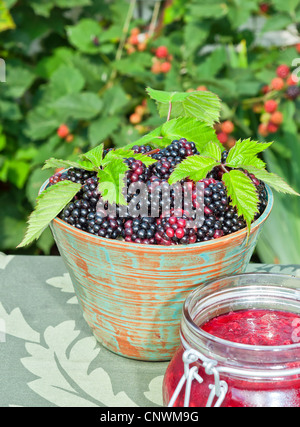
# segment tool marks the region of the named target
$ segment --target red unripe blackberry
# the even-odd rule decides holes
[[[268,136],[269,133],[268,128],[268,124],[264,123],[261,123],[258,128],[258,132],[261,136],[265,137]]]
[[[272,113],[271,118],[271,122],[276,125],[280,125],[283,121],[284,118],[282,113],[279,111],[274,111],[276,112]]]
[[[300,52],[300,44],[299,42],[296,46],[296,49],[299,54]]]
[[[138,35],[133,34],[133,35],[130,36],[128,40],[128,42],[132,45],[137,45],[139,44],[139,40]]]
[[[271,84],[272,89],[275,90],[279,91],[283,89],[285,85],[285,83],[283,79],[279,77],[275,77],[277,78],[272,79]]]
[[[269,7],[270,7],[268,3],[261,3],[259,6],[261,12],[263,13],[267,13],[269,11]]]
[[[134,113],[130,115],[129,119],[130,123],[135,124],[137,124],[141,122],[142,118],[139,114],[135,113]]]
[[[279,126],[271,122],[269,122],[267,126],[267,129],[269,133],[276,133],[278,131],[279,127]]]
[[[288,86],[290,86],[297,85],[299,81],[299,79],[296,75],[292,74],[287,78],[287,81],[286,82]]]
[[[270,89],[269,85],[264,85],[261,90],[263,94],[268,94],[266,93],[270,92],[271,89]]]
[[[70,131],[67,125],[63,124],[61,125],[60,126],[57,131],[57,135],[61,138],[66,138],[69,134]]]
[[[151,69],[152,73],[155,74],[160,74],[161,72],[161,63],[159,61],[155,61],[152,66]]]
[[[227,134],[231,134],[234,130],[234,124],[229,120],[227,120],[225,121],[221,124],[222,133],[223,132]]]
[[[167,62],[164,62],[162,63],[160,68],[162,73],[167,73],[171,70],[172,66],[172,64],[171,63],[166,61]]]
[[[271,113],[272,113],[277,110],[278,104],[275,100],[271,99],[271,100],[266,101],[264,105],[264,107],[266,111],[266,112]]]
[[[136,36],[140,34],[140,29],[137,27],[133,28],[130,32],[130,34]]]
[[[161,46],[156,49],[156,57],[160,59],[166,58],[167,57],[169,53],[167,47],[165,46]]]
[[[228,140],[228,134],[224,132],[221,132],[217,134],[217,137],[219,141],[223,144],[225,144]]]
[[[286,79],[288,76],[290,72],[290,70],[289,66],[283,64],[279,66],[278,65],[276,72],[276,73],[279,78]]]

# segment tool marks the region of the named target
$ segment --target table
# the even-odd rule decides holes
[[[61,258],[57,256],[17,256],[0,254],[0,406],[47,407],[162,407],[162,381],[168,362],[147,362],[131,360],[114,354],[97,343],[83,317],[69,276]],[[250,264],[247,271],[252,272],[257,271],[290,274],[300,276],[300,265],[275,265]]]

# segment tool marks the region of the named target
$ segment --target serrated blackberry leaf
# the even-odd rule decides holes
[[[216,143],[212,141],[210,141],[205,145],[203,150],[201,151],[201,155],[203,156],[210,157],[214,159],[219,162],[221,162],[222,154],[222,150],[219,144]]]
[[[170,176],[169,180],[169,184],[171,185],[178,181],[181,181],[182,179],[189,178],[195,181],[198,181],[205,178],[210,171],[216,166],[220,164],[213,158],[196,155],[194,156],[189,156],[178,165],[175,169]]]
[[[216,94],[207,91],[183,92],[165,92],[147,88],[147,91],[150,97],[156,101],[158,108],[159,115],[162,117],[168,116],[171,103],[171,113],[170,118],[187,117],[192,117],[205,122],[211,126],[216,122],[219,121],[221,106],[220,100]]]
[[[91,163],[94,167],[94,169],[96,169],[100,167],[102,163],[103,158],[104,146],[102,143],[91,150],[86,153],[85,153],[80,156],[81,158],[86,160]]]
[[[36,206],[34,210],[31,214],[28,220],[28,227],[24,238],[18,247],[26,246],[39,237],[44,230],[50,223],[61,211],[73,198],[81,188],[80,184],[75,183],[65,180],[67,181],[61,181],[44,190],[38,197]]]
[[[262,143],[257,141],[253,141],[250,139],[245,140],[238,140],[234,146],[230,150],[227,157],[226,161],[226,165],[230,167],[237,168],[241,167],[242,164],[252,166],[259,168],[265,168],[265,163],[260,159],[257,156],[259,153],[267,149],[274,142],[266,143]]]
[[[232,206],[237,208],[237,212],[239,216],[243,216],[247,224],[248,232],[250,232],[251,224],[254,219],[256,213],[258,213],[259,198],[257,193],[256,188],[251,179],[242,172],[238,170],[232,170],[229,172],[224,174],[222,179],[227,189],[227,193],[231,200],[230,203]]]
[[[102,164],[105,165],[115,158],[123,159],[126,158],[134,158],[141,161],[147,166],[148,166],[156,162],[156,160],[144,154],[139,153],[135,153],[133,150],[127,149],[125,148],[127,147],[122,147],[124,148],[121,148],[109,151],[103,160]]]
[[[60,168],[70,168],[70,167],[87,170],[88,171],[93,171],[95,170],[95,166],[89,161],[77,161],[79,162],[74,161],[64,160],[52,158],[49,158],[45,163],[42,169],[44,170],[46,169],[55,168],[53,169]]]
[[[212,141],[216,143],[216,144],[220,144],[217,138],[215,130],[205,123],[199,121],[194,118],[186,117],[182,117],[184,118],[174,119],[167,122],[162,126],[162,136],[172,140],[183,138],[185,138],[189,141],[194,142],[198,151],[201,152],[208,142]]]
[[[119,158],[112,158],[110,162],[102,169],[99,169],[97,175],[99,180],[98,189],[102,196],[102,199],[113,205],[113,204],[126,205],[126,203],[123,192],[126,186],[125,174],[129,169],[127,165],[123,162],[123,159]]]
[[[295,195],[300,196],[300,194],[297,192],[292,188],[279,176],[273,173],[271,173],[264,169],[260,169],[253,167],[245,165],[241,167],[249,172],[249,173],[254,174],[256,178],[264,182],[277,191],[282,193]]]

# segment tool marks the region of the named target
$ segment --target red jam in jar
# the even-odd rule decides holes
[[[217,284],[213,283],[192,292],[185,302],[181,324],[181,345],[175,354],[166,371],[163,384],[163,396],[165,406],[181,407],[185,406],[198,407],[214,406],[229,407],[300,407],[300,279],[282,275],[246,274],[220,279]]]
[[[202,325],[201,329],[214,336],[233,342],[244,344],[260,346],[278,346],[295,344],[300,341],[300,317],[293,313],[273,310],[257,310],[244,310],[221,315],[214,318]]]

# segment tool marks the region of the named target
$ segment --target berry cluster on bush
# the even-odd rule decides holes
[[[264,103],[263,111],[260,117],[261,122],[258,129],[259,134],[264,137],[268,136],[269,134],[276,133],[279,129],[279,128],[282,123],[284,118],[282,113],[278,109],[278,102],[272,99],[270,99]]]
[[[142,52],[146,50],[148,45],[148,33],[142,33],[140,29],[137,26],[130,31],[130,34],[126,41],[125,46],[126,52],[130,55],[137,51]]]
[[[158,48],[154,49],[154,55],[152,61],[152,65],[151,70],[153,74],[165,74],[169,72],[171,70],[173,57],[169,52],[167,47],[165,46],[159,46]]]
[[[57,130],[57,134],[60,138],[65,140],[65,141],[69,143],[73,141],[74,137],[74,136],[70,131],[69,127],[65,124],[61,124]]]
[[[290,68],[287,64],[282,64],[277,67],[276,71],[276,75],[271,81],[269,85],[263,86],[262,91],[265,95],[266,94],[272,91],[284,91],[285,97],[289,97],[290,88],[297,85],[299,81],[297,77],[292,73]]]
[[[279,110],[280,102],[283,98],[294,101],[300,94],[300,87],[297,85],[298,81],[297,77],[292,73],[290,67],[285,64],[280,64],[276,70],[276,76],[271,81],[269,85],[263,86],[262,93],[266,96],[272,96],[270,99],[266,99],[263,103],[254,105],[253,111],[260,114],[260,123],[258,128],[258,132],[261,136],[266,137],[270,134],[276,133],[279,129],[284,119],[283,113]]]
[[[149,146],[133,146],[134,152],[148,155],[158,161],[147,167],[142,161],[131,157],[123,160],[130,167],[126,174],[126,182],[127,190],[132,183],[144,183],[148,190],[142,198],[137,194],[127,194],[127,202],[134,202],[138,211],[143,203],[147,208],[147,215],[130,216],[129,214],[123,215],[119,205],[114,214],[104,211],[108,206],[107,202],[102,203],[102,198],[98,188],[98,180],[96,172],[92,172],[71,168],[66,171],[57,173],[50,178],[49,185],[53,185],[58,182],[67,179],[81,184],[81,189],[74,198],[64,209],[59,216],[70,225],[94,235],[110,239],[121,239],[127,242],[145,244],[168,246],[182,244],[192,244],[217,239],[247,227],[243,218],[238,215],[236,209],[231,206],[227,191],[217,168],[208,174],[206,178],[202,180],[204,191],[203,207],[204,211],[204,223],[194,222],[192,226],[188,226],[199,204],[197,183],[187,179],[180,182],[186,184],[184,189],[180,186],[179,190],[170,189],[168,179],[171,173],[178,164],[188,157],[199,153],[194,143],[183,138],[174,141],[164,149],[154,150]],[[262,214],[267,204],[267,193],[263,183],[251,175],[252,180],[256,187],[260,202],[257,218]],[[182,209],[175,203],[176,191],[189,193],[192,204],[191,211],[182,203]],[[165,190],[169,190],[169,207],[165,208],[162,194]],[[228,152],[224,151],[222,157],[224,163]],[[104,155],[112,149],[105,149]],[[224,128],[230,130],[228,124]],[[161,191],[157,193],[157,186]],[[151,214],[156,211],[156,215]]]
[[[235,145],[236,141],[235,136],[234,138],[233,133],[235,129],[234,123],[230,120],[226,120],[221,123],[216,125],[215,127],[217,135],[218,140],[223,144],[226,149],[230,149],[231,148]]]
[[[133,113],[129,116],[129,120],[131,124],[135,125],[139,125],[143,119],[145,115],[146,113],[147,115],[147,101],[148,100],[144,99],[141,104],[137,105],[135,108]]]

